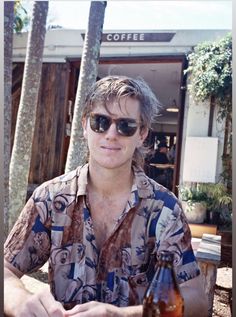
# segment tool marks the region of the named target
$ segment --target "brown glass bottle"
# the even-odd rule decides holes
[[[145,293],[143,303],[143,317],[183,317],[184,307],[184,301],[179,288],[176,277],[173,267],[173,260],[174,258],[173,253],[166,251],[162,251],[160,254],[158,264],[158,268],[150,284]]]

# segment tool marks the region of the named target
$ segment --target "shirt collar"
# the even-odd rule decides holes
[[[132,192],[135,191],[137,192],[139,198],[149,198],[153,196],[154,194],[154,188],[149,178],[140,167],[135,167],[137,166],[133,165],[134,176],[134,180],[132,188]]]
[[[78,169],[78,184],[77,197],[79,196],[86,195],[87,191],[88,177],[88,163],[82,166]]]
[[[149,198],[153,196],[154,192],[153,187],[149,179],[142,169],[133,165],[132,167],[134,174],[133,184],[131,190],[131,196],[132,194],[134,200],[137,202],[138,198]],[[88,163],[79,168],[77,174],[78,172],[78,184],[77,197],[79,196],[86,195],[87,191],[88,177],[89,166]]]

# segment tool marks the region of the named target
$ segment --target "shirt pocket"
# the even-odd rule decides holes
[[[135,268],[137,273],[132,275],[128,279],[131,291],[130,304],[131,305],[135,305],[142,304],[143,299],[145,292],[153,277],[156,270],[157,261],[156,260],[156,256],[155,254],[151,254],[149,260],[149,262],[145,265],[140,266],[139,268]]]
[[[136,275],[147,271],[150,270],[150,269],[155,258],[156,250],[156,242],[154,237],[150,238],[141,245],[133,246],[131,252],[131,260],[132,270],[131,275]]]

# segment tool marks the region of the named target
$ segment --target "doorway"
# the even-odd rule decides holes
[[[173,171],[172,190],[175,194],[179,194],[176,187],[179,183],[179,175],[181,155],[181,149],[184,111],[185,93],[185,83],[186,79],[182,71],[187,67],[187,63],[185,55],[179,55],[137,56],[128,57],[126,56],[120,57],[101,57],[99,61],[98,70],[98,79],[110,75],[124,75],[132,77],[142,77],[148,83],[160,102],[161,106],[160,114],[156,119],[147,139],[147,143],[149,147],[154,149],[157,143],[156,142],[161,135],[165,135],[170,149],[175,143],[175,158],[173,162]],[[70,72],[68,96],[68,118],[67,126],[71,125],[73,109],[78,81],[80,66],[80,59],[67,59],[67,63],[69,64]],[[69,144],[69,134],[65,140],[64,148],[66,154]],[[175,108],[175,112],[168,111],[169,108]]]

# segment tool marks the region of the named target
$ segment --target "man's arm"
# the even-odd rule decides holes
[[[92,317],[96,316],[97,317],[104,317],[102,316],[111,317],[142,317],[143,308],[142,305],[137,306],[121,307],[117,307],[113,305],[109,304],[93,301],[84,304],[78,305],[76,305],[73,309],[66,311],[65,316],[66,317]]]
[[[17,316],[18,317],[24,316],[31,317],[31,316],[44,317],[52,316],[59,317],[63,317],[65,312],[61,304],[54,299],[52,295],[48,289],[43,290],[37,294],[33,294],[26,289],[23,283],[20,279],[22,275],[19,271],[10,264],[5,261],[4,266],[4,312],[6,316],[11,317]]]
[[[106,304],[93,301],[82,305],[77,305],[72,309],[66,312],[65,316],[78,317],[94,317],[95,315],[98,317],[106,316],[107,317],[142,317],[143,308],[142,305],[136,306],[124,307],[120,308],[110,304]],[[201,276],[197,276],[197,277],[185,282],[180,285],[181,292],[184,299],[184,317],[199,317],[199,308],[201,311],[201,317],[208,317],[208,305],[207,298],[203,289],[202,284]]]
[[[192,279],[181,284],[180,283],[180,287],[181,293],[184,299],[184,317],[199,317],[199,311],[201,311],[201,317],[207,317],[208,315],[208,304],[207,297],[205,293],[203,288],[203,284],[201,276],[200,275]]]
[[[16,270],[13,274],[13,270],[8,269],[9,265],[6,261],[4,264],[4,313],[8,316],[16,316],[17,313],[22,302],[27,300],[31,295],[31,293],[25,289],[24,285],[20,278],[19,273],[17,277],[16,272]]]

